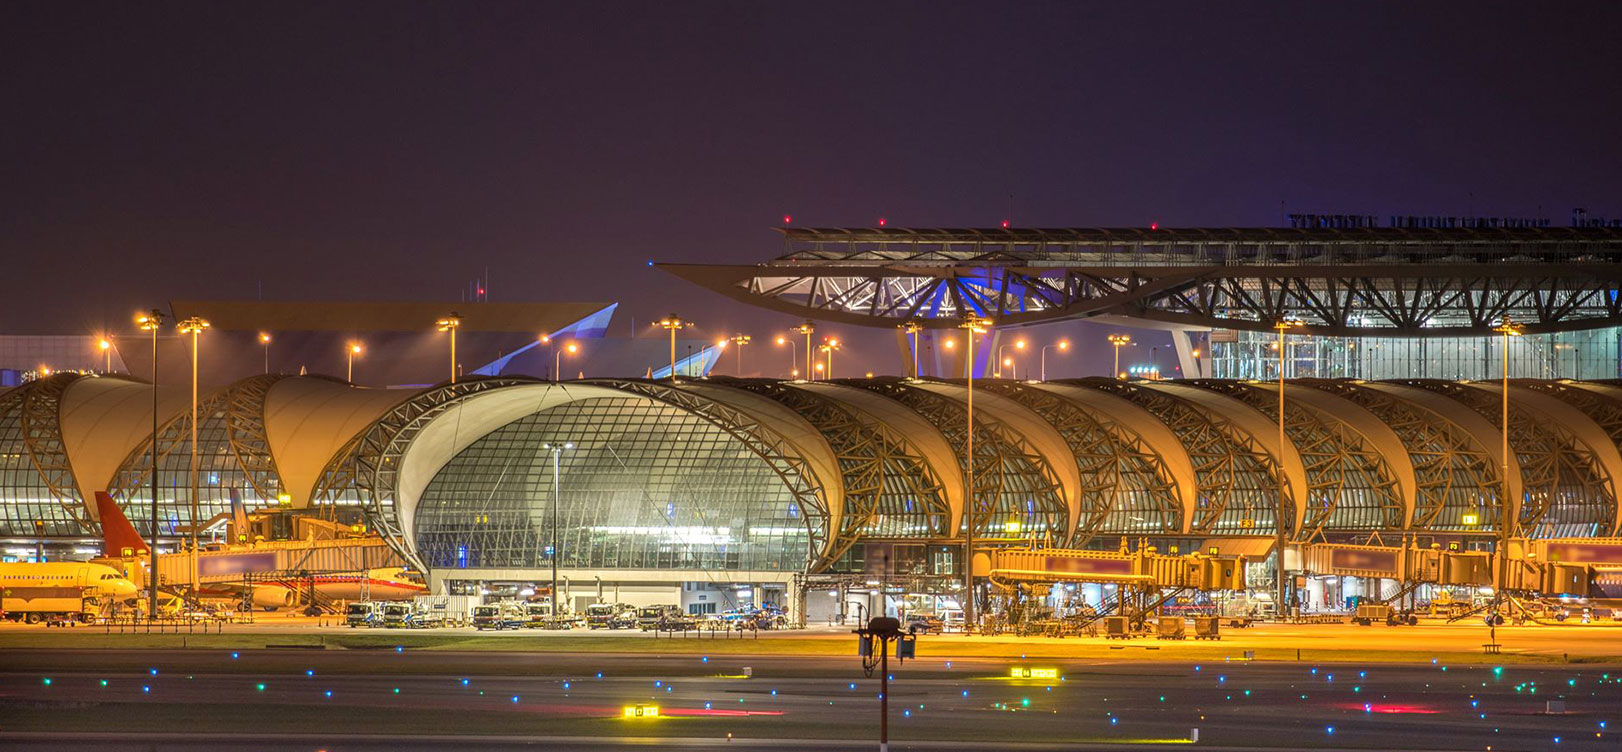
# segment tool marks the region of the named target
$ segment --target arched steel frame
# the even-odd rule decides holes
[[[652,399],[681,409],[703,419],[737,439],[774,471],[782,480],[800,507],[800,517],[807,525],[810,550],[806,559],[809,571],[816,571],[831,562],[830,510],[822,483],[791,442],[749,414],[698,394],[672,387],[668,382],[626,379],[588,379],[580,383],[605,386]]]
[[[261,374],[240,380],[200,398],[197,413],[201,424],[222,413],[231,454],[254,490],[263,499],[276,499],[282,487],[280,477],[265,429],[265,401],[272,385],[290,375],[280,374]],[[151,475],[151,439],[147,438],[131,451],[113,477],[107,492],[124,508],[136,493],[149,489]],[[158,446],[159,464],[190,441],[190,407],[160,425]]]
[[[1496,529],[1502,483],[1500,467],[1480,443],[1479,437],[1440,414],[1386,393],[1370,389],[1352,381],[1304,379],[1289,383],[1317,388],[1352,402],[1373,414],[1392,430],[1402,442],[1414,468],[1416,483],[1414,512],[1409,524],[1414,530],[1462,532],[1484,532]],[[1466,511],[1477,514],[1482,523],[1468,526],[1462,522]]]
[[[1110,528],[1107,524],[1112,515],[1137,513],[1154,519],[1152,525],[1164,533],[1174,534],[1182,528],[1181,508],[1176,496],[1175,483],[1163,459],[1134,434],[1114,421],[1084,409],[1054,393],[1009,380],[986,380],[979,388],[1008,397],[1033,410],[1058,431],[1075,457],[1083,483],[1079,517],[1072,532],[1071,546],[1084,546],[1097,535],[1136,531]],[[1122,502],[1134,488],[1155,502],[1154,507],[1124,510]]]
[[[1599,389],[1585,387],[1579,383],[1563,381],[1511,380],[1511,386],[1526,388],[1552,396],[1578,409],[1588,418],[1596,423],[1612,442],[1622,448],[1622,383],[1615,381],[1594,382]],[[1615,533],[1622,522],[1622,508],[1618,508],[1610,526],[1611,532]]]
[[[1021,519],[1022,535],[1033,528],[1054,535],[1061,544],[1070,538],[1071,527],[1060,481],[1051,466],[1027,440],[983,409],[975,415],[974,501],[975,538],[1006,537],[1006,530],[998,528],[1002,521]],[[840,380],[835,383],[868,389],[893,399],[920,415],[941,433],[952,448],[954,459],[963,467],[963,456],[967,443],[967,409],[965,404],[945,395],[897,378]],[[1022,510],[1010,495],[1022,491],[1032,493],[1033,511]]]
[[[324,504],[334,508],[352,494],[377,532],[408,562],[424,572],[427,568],[415,549],[415,543],[400,524],[395,502],[400,460],[416,435],[435,418],[468,397],[508,386],[542,383],[535,379],[494,377],[465,379],[451,384],[442,384],[406,397],[353,437],[337,452],[322,472],[311,493],[311,505]]]
[[[99,529],[88,515],[62,436],[61,407],[63,394],[71,384],[84,376],[71,373],[60,373],[13,388],[0,397],[0,401],[14,401],[20,409],[20,426],[29,461],[55,500],[83,533],[94,533]],[[6,413],[6,407],[0,404],[0,414]]]
[[[795,411],[821,432],[835,452],[844,488],[844,509],[826,562],[839,559],[862,537],[885,538],[883,533],[869,536],[864,533],[880,526],[887,515],[923,521],[928,539],[949,539],[952,516],[943,483],[923,455],[904,435],[878,420],[826,396],[780,382],[763,380],[720,379],[713,377],[709,381],[743,389],[765,396]],[[898,485],[911,493],[921,509],[909,510],[893,505],[889,491]]]
[[[1228,420],[1171,395],[1122,380],[1093,378],[1060,382],[1104,391],[1128,400],[1150,411],[1173,431],[1184,444],[1194,464],[1199,491],[1190,533],[1262,535],[1267,530],[1253,524],[1259,510],[1270,519],[1276,516],[1282,464],[1250,435]],[[1239,481],[1242,474],[1260,483],[1254,488],[1260,497],[1253,505],[1241,496],[1247,488]],[[1285,505],[1284,529],[1293,535],[1297,528],[1294,503]],[[1245,527],[1244,520],[1252,520],[1252,527]],[[1283,490],[1291,492],[1287,478]]]
[[[1403,528],[1403,502],[1396,477],[1388,461],[1358,432],[1343,422],[1314,408],[1290,400],[1286,389],[1284,429],[1286,436],[1302,458],[1308,484],[1308,505],[1300,529],[1300,537],[1306,539],[1325,529],[1340,531],[1399,530]],[[1278,394],[1250,383],[1224,380],[1201,379],[1182,382],[1232,397],[1265,414],[1275,426],[1278,422]],[[1371,494],[1372,508],[1345,503],[1360,489]]]
[[[1616,500],[1598,467],[1596,457],[1569,431],[1517,405],[1512,394],[1509,403],[1509,444],[1519,461],[1523,480],[1523,502],[1520,507],[1518,534],[1528,537],[1592,536],[1599,525],[1610,525],[1615,518]],[[1487,391],[1451,381],[1414,379],[1391,382],[1422,388],[1445,396],[1473,410],[1503,430],[1501,397]],[[1545,519],[1557,505],[1563,513],[1575,513],[1580,520],[1555,523]]]

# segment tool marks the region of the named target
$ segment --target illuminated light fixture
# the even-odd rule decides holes
[[[655,705],[644,704],[625,706],[622,710],[622,717],[627,718],[654,718],[660,715],[659,707]]]
[[[1479,515],[1475,510],[1471,510],[1464,513],[1461,517],[1461,522],[1462,524],[1471,526],[1478,525],[1480,521]]]
[[[447,316],[438,320],[436,324],[437,330],[441,332],[447,332],[450,334],[451,384],[456,383],[457,371],[456,348],[456,334],[462,323],[460,315],[453,311]]]
[[[676,379],[676,333],[681,330],[694,327],[694,322],[681,319],[678,315],[672,313],[656,322],[656,325],[666,330],[669,334],[670,378],[673,383]]]
[[[1119,354],[1121,348],[1131,343],[1131,337],[1127,334],[1111,334],[1106,338],[1112,346],[1114,354],[1114,367],[1112,371],[1118,379],[1125,376],[1119,367]]]
[[[1056,679],[1059,675],[1058,669],[1049,667],[1038,668],[1018,666],[1015,666],[1010,668],[1010,678],[1019,679]]]

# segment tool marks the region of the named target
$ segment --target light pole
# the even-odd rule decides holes
[[[198,524],[200,512],[197,455],[198,387],[199,335],[210,326],[208,321],[194,316],[181,321],[177,324],[178,332],[191,336],[191,401],[190,424],[190,473],[191,487],[189,536],[190,550],[189,561],[191,594],[195,599],[198,587],[197,567],[198,563]]]
[[[788,350],[791,356],[791,371],[790,369],[791,378],[796,378],[800,375],[797,363],[797,348],[791,345],[788,345]],[[775,344],[780,347],[789,344],[787,338],[783,336],[778,336],[775,340]]]
[[[819,350],[826,353],[827,368],[826,369],[826,378],[830,380],[834,378],[832,364],[834,352],[840,349],[840,343],[838,339],[828,339],[823,345],[819,346]]]
[[[571,341],[560,351],[554,350],[554,369],[553,373],[555,382],[561,381],[561,373],[560,369],[561,357],[564,351],[572,355],[577,353],[579,349],[577,343]]]
[[[152,429],[150,441],[151,460],[151,529],[148,543],[149,561],[148,586],[150,598],[148,616],[149,620],[155,619],[158,612],[157,584],[158,578],[157,544],[159,527],[158,478],[158,453],[157,449],[158,431],[158,330],[162,327],[163,313],[156,308],[146,313],[137,314],[135,321],[140,329],[151,332],[153,401],[152,406]]]
[[[110,360],[110,351],[113,344],[105,336],[98,340],[97,346],[104,356],[104,373],[111,373]]]
[[[812,321],[806,320],[801,324],[790,329],[791,332],[801,334],[805,337],[806,345],[806,349],[807,375],[811,377],[811,380],[815,380],[813,364],[811,335],[816,331],[816,327]]]
[[[1203,378],[1204,376],[1200,361],[1201,351],[1197,348],[1192,348],[1191,353],[1195,367],[1195,378]]]
[[[1509,378],[1508,374],[1510,338],[1522,336],[1524,328],[1505,314],[1493,331],[1502,334],[1501,413],[1501,465],[1502,497],[1499,517],[1498,564],[1498,587],[1495,593],[1495,600],[1500,604],[1505,600],[1504,593],[1508,584],[1508,554],[1509,544],[1516,531],[1518,520],[1511,502],[1509,479]],[[1499,608],[1496,604],[1492,614],[1497,615]]]
[[[905,659],[915,656],[916,636],[903,632],[900,628],[900,621],[893,617],[872,617],[865,628],[852,631],[859,635],[859,654],[863,659],[864,674],[870,677],[874,669],[878,669],[881,679],[881,690],[879,694],[881,716],[879,752],[888,752],[888,686],[890,678],[888,670],[889,642],[895,642],[898,661],[904,663]]]
[[[1121,372],[1119,366],[1119,354],[1122,347],[1131,343],[1131,339],[1130,335],[1124,334],[1109,334],[1108,339],[1113,348],[1114,354],[1114,368],[1112,372],[1112,378],[1121,378]]]
[[[974,348],[975,337],[988,331],[992,325],[992,321],[969,313],[959,325],[966,333],[967,418],[964,493],[964,570],[963,574],[964,598],[962,605],[964,610],[965,632],[974,632],[975,612],[975,599],[973,575],[973,545],[976,504],[973,479],[974,416],[973,408]]]
[[[264,373],[268,374],[269,370],[268,365],[268,354],[272,338],[268,332],[260,332],[257,337],[262,346],[264,362]]]
[[[683,320],[673,313],[658,321],[657,325],[669,331],[670,373],[670,378],[673,384],[676,380],[676,332],[694,326],[693,322]]]
[[[751,343],[752,338],[748,335],[739,333],[730,338],[730,342],[736,345],[736,353],[737,375],[740,379],[743,375],[742,370],[742,356],[743,348]]]
[[[925,328],[917,321],[911,319],[899,326],[910,338],[912,361],[912,370],[911,377],[917,380],[920,376],[917,335]]]
[[[1026,346],[1026,340],[1020,339],[1011,345],[1000,345],[997,349],[997,354],[999,365],[997,376],[1002,378],[1001,367],[1005,365],[1014,366],[1014,360],[1007,358],[1003,355],[1004,350],[1011,346],[1018,351],[1024,350]],[[1015,367],[1013,378],[1017,378],[1017,367]]]
[[[448,316],[439,319],[436,323],[439,332],[448,332],[450,336],[450,383],[455,385],[457,376],[456,342],[457,336],[457,331],[463,323],[459,313],[452,311]]]
[[[558,560],[560,553],[558,535],[560,493],[561,489],[560,476],[560,456],[563,451],[575,449],[572,443],[557,445],[546,443],[542,447],[551,454],[553,468],[553,494],[551,502],[551,564],[552,618],[559,619]]]
[[[363,352],[363,348],[359,343],[351,342],[346,348],[346,381],[353,384],[353,362],[356,356]]]
[[[1303,321],[1287,318],[1275,322],[1274,327],[1278,334],[1279,359],[1278,364],[1278,497],[1275,515],[1276,583],[1276,610],[1281,621],[1285,612],[1286,580],[1284,562],[1284,550],[1286,542],[1285,514],[1289,504],[1286,491],[1287,479],[1284,470],[1285,442],[1284,417],[1285,404],[1284,400],[1285,378],[1284,346],[1286,330],[1303,326]]]
[[[1040,379],[1044,383],[1046,379],[1045,368],[1045,355],[1047,350],[1052,349],[1057,349],[1061,351],[1067,351],[1069,346],[1067,340],[1062,340],[1054,345],[1048,345],[1041,348],[1040,355],[1041,364]]]

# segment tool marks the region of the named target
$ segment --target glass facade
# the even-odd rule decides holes
[[[824,521],[809,520],[780,476],[742,442],[706,420],[673,406],[635,397],[583,399],[515,420],[475,441],[450,460],[426,487],[416,509],[414,534],[419,552],[430,567],[550,568],[555,516],[558,566],[568,568],[802,571],[811,559],[810,528]],[[561,498],[553,498],[552,457],[543,445],[574,444],[559,457]]]
[[[1297,451],[1304,467],[1308,489],[1302,534],[1325,528],[1337,530],[1373,530],[1397,528],[1402,526],[1403,506],[1390,465],[1356,431],[1333,417],[1288,400],[1290,389],[1285,389],[1284,429],[1287,440]],[[1238,399],[1266,416],[1274,426],[1279,422],[1278,393],[1250,384],[1228,381],[1201,380],[1189,383]]]
[[[33,462],[24,437],[23,402],[28,392],[27,388],[21,387],[0,391],[0,536],[14,537],[51,536],[73,536],[86,534],[55,495]],[[68,503],[78,503],[78,498],[72,498]]]
[[[1457,380],[1477,380],[1503,378],[1503,337],[1429,338],[1330,337],[1290,335],[1285,338],[1286,355],[1283,362],[1286,378],[1357,378],[1369,380],[1431,378]],[[1622,379],[1621,328],[1605,328],[1584,331],[1520,336],[1509,338],[1509,374],[1511,378],[1554,379]],[[1279,361],[1276,334],[1233,330],[1214,330],[1210,336],[1212,375],[1218,379],[1277,380]]]
[[[263,489],[257,488],[231,442],[227,392],[210,395],[199,405],[197,441],[197,493],[198,520],[204,524],[216,516],[230,512],[230,497],[234,491],[249,511],[276,505],[281,491],[277,474],[271,473],[258,479]],[[191,523],[191,497],[192,491],[190,414],[188,410],[160,430],[158,465],[159,536],[173,536]],[[150,443],[143,442],[129,457],[110,484],[109,491],[142,536],[149,535],[152,523],[150,509],[152,496]],[[268,452],[268,447],[255,447],[254,451]]]

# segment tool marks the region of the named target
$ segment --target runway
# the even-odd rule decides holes
[[[714,749],[872,749],[878,733],[879,676],[865,677],[857,657],[653,655],[418,651],[188,650],[0,650],[0,742],[12,749],[136,748],[169,749],[406,750],[456,747],[600,750],[659,745]],[[1411,749],[1615,749],[1609,727],[1622,722],[1622,670],[1600,666],[1420,665],[1220,661],[1204,663],[927,658],[892,667],[890,731],[893,749],[1107,749],[1167,745],[1220,749],[1340,749],[1376,746]],[[1058,669],[1053,680],[1011,680],[1010,666]],[[659,707],[658,719],[624,719],[623,708],[640,704]],[[1548,714],[1548,700],[1564,700],[1564,713]]]

